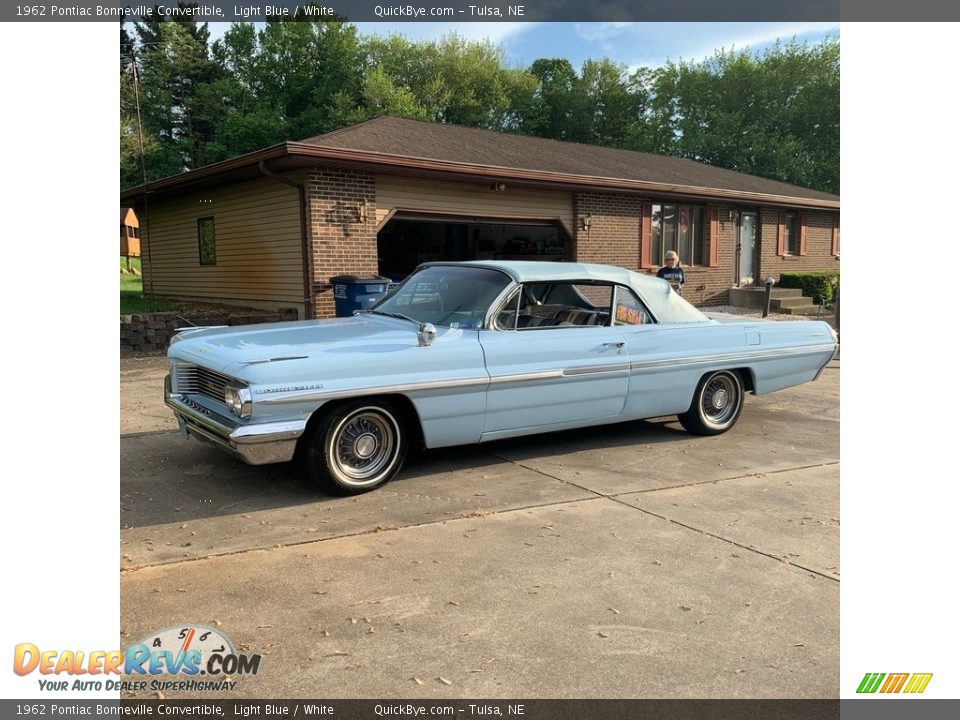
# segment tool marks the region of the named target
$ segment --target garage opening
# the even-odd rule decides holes
[[[399,282],[422,263],[433,261],[456,261],[501,259],[512,260],[566,261],[572,258],[572,242],[564,226],[557,220],[500,220],[476,218],[443,218],[416,216],[398,213],[383,226],[377,237],[379,274]]]

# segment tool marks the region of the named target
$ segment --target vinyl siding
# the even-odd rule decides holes
[[[229,300],[256,306],[258,301],[286,304],[303,309],[303,272],[299,202],[297,190],[271,179],[260,179],[195,193],[170,200],[152,203],[149,208],[150,261],[145,269],[144,288],[153,295]],[[197,220],[204,217],[213,217],[215,223],[216,265],[200,265]]]
[[[415,211],[487,218],[513,218],[560,219],[571,233],[574,226],[573,193],[565,192],[520,188],[508,186],[504,192],[491,191],[488,185],[421,180],[388,176],[376,176],[376,209],[378,224],[393,210]]]

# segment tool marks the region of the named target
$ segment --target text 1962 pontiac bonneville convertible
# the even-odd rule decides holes
[[[398,473],[411,443],[432,448],[674,414],[689,432],[706,436],[726,432],[738,421],[746,392],[767,393],[816,379],[835,352],[836,334],[824,322],[721,322],[708,318],[672,291],[667,282],[615,267],[580,263],[478,262],[424,264],[393,293],[354,317],[241,327],[186,329],[171,340],[166,398],[184,433],[211,442],[255,465],[302,458],[309,475],[329,491],[348,495],[374,489]]]

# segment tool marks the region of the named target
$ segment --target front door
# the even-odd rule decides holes
[[[758,217],[756,212],[741,212],[737,235],[737,261],[735,265],[736,273],[734,280],[734,285],[740,287],[754,284],[758,225]]]
[[[479,332],[486,366],[490,377],[482,439],[487,440],[519,434],[589,424],[597,419],[618,417],[624,408],[630,377],[629,355],[621,328],[612,325],[613,286],[609,282],[549,282],[526,283],[509,298],[497,313],[494,328]]]
[[[624,336],[617,327],[547,327],[535,329],[505,331],[485,330],[479,334],[491,383],[488,390],[483,433],[484,440],[553,427],[559,428],[569,423],[577,424],[619,415],[623,411],[630,378],[630,365]]]

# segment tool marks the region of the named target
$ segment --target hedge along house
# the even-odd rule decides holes
[[[121,204],[135,206],[142,225],[144,290],[147,295],[269,308],[296,307],[301,317],[331,317],[334,305],[329,278],[341,274],[379,274],[399,280],[424,261],[504,258],[598,262],[655,273],[668,249],[678,250],[688,276],[683,295],[697,305],[727,304],[731,288],[749,286],[785,271],[838,270],[840,197],[681,159],[385,116],[299,142],[287,142],[140,187],[121,192]]]

